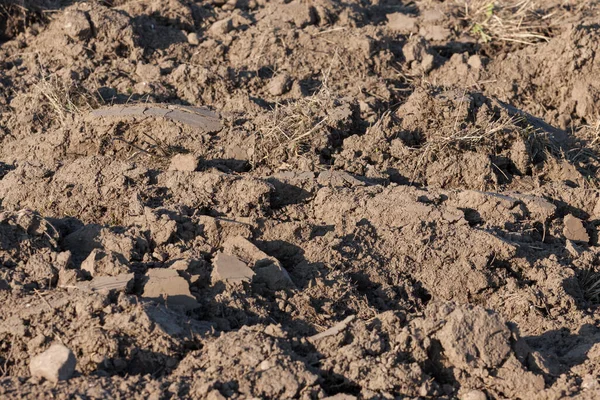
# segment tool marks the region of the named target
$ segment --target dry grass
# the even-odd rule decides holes
[[[556,12],[548,13],[540,8],[544,3],[540,1],[528,0],[502,1],[484,0],[456,0],[462,10],[462,17],[467,21],[470,32],[484,42],[500,41],[524,44],[532,44],[549,39],[549,30],[558,24],[560,19]]]
[[[453,147],[461,149],[472,150],[483,147],[490,147],[490,150],[498,145],[501,140],[511,134],[517,133],[527,142],[535,141],[546,144],[547,140],[544,133],[530,125],[525,116],[513,115],[502,113],[498,118],[479,119],[476,124],[465,124],[465,121],[460,121],[461,111],[461,107],[467,107],[464,94],[456,112],[454,120],[440,130],[438,135],[428,137],[426,144],[422,149],[426,151],[440,151],[449,147]]]
[[[577,134],[585,140],[590,148],[599,149],[600,147],[600,118],[598,118],[595,123],[590,124],[582,126],[578,131]]]
[[[423,167],[427,165],[429,159],[450,151],[475,151],[493,155],[508,149],[519,136],[526,144],[531,154],[532,159],[538,158],[539,152],[545,150],[549,145],[547,134],[531,125],[525,116],[511,114],[503,112],[496,116],[489,113],[487,117],[479,118],[473,122],[468,122],[467,111],[469,104],[468,97],[465,92],[461,97],[456,109],[454,116],[446,125],[435,130],[435,134],[426,137],[422,145],[413,149],[419,155],[411,176],[411,182],[415,182],[419,174],[423,173]],[[508,179],[504,171],[496,165],[491,165]]]
[[[411,178],[411,182],[415,182],[421,168],[426,164],[426,160],[433,155],[442,154],[445,149],[452,148],[463,150],[473,150],[484,147],[495,147],[498,141],[497,136],[505,134],[509,131],[513,131],[519,128],[515,125],[517,117],[504,116],[496,120],[490,120],[483,126],[471,126],[461,129],[457,126],[459,121],[454,121],[454,125],[442,130],[439,136],[429,137],[423,146],[416,150],[421,153],[413,171]]]
[[[454,127],[449,135],[443,135],[432,140],[428,143],[444,148],[450,146],[455,146],[463,148],[474,148],[478,146],[496,142],[495,136],[501,134],[518,129],[516,124],[522,120],[518,117],[510,116],[506,115],[496,120],[487,121],[483,126],[471,126],[466,129],[460,130]]]
[[[79,115],[99,106],[99,97],[91,93],[82,87],[68,83],[54,75],[42,77],[34,87],[34,95],[48,111],[51,119],[59,120],[60,124],[64,124],[68,120],[70,116]]]
[[[52,245],[57,246],[60,238],[60,233],[49,221],[49,220],[43,217],[38,213],[26,208],[20,210],[12,215],[13,223],[19,226],[29,233],[33,233],[38,235],[47,237]]]
[[[563,156],[568,162],[577,166],[579,170],[586,178],[586,187],[596,190],[600,188],[600,176],[597,175],[600,168],[600,118],[594,123],[580,126],[572,131],[572,136],[576,138],[576,144],[566,151]]]
[[[0,36],[4,35],[12,35],[14,31],[26,24],[27,20],[27,8],[19,2],[8,0],[0,1]]]
[[[579,278],[579,282],[585,299],[593,304],[600,304],[600,273],[590,268],[581,272]]]
[[[14,38],[19,32],[23,32],[26,28],[36,23],[40,22],[44,23],[48,20],[47,15],[49,11],[44,8],[54,5],[55,1],[49,0],[44,1],[36,0],[0,0],[0,39],[3,35],[7,38]]]
[[[344,114],[345,109],[338,107],[337,100],[328,89],[323,87],[320,91],[314,94],[283,105],[278,104],[272,112],[267,115],[263,121],[259,121],[258,135],[255,147],[253,165],[270,164],[269,160],[276,160],[280,164],[294,157],[300,157],[309,152],[315,140],[325,140],[331,128],[335,126],[342,120],[350,116]]]

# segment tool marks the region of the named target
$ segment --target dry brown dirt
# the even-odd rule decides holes
[[[415,0],[89,0],[1,0],[0,11],[0,398],[57,399],[243,399],[250,398],[353,399],[436,398],[461,400],[600,398],[600,195],[598,174],[600,139],[600,3],[586,0]],[[75,372],[42,364],[50,347],[72,361],[71,355],[76,358]]]

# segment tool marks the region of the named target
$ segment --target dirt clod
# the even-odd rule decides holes
[[[107,293],[112,291],[121,292],[129,291],[132,285],[134,278],[134,274],[118,274],[120,275],[108,276],[101,276],[93,278],[90,282],[81,283],[76,286],[84,289],[88,288],[93,291]]]
[[[187,39],[190,44],[196,46],[200,44],[200,41],[197,33],[193,32],[191,32],[187,35]]]
[[[269,85],[269,92],[274,96],[280,96],[290,90],[291,86],[291,79],[289,75],[285,73],[281,73],[272,79]]]
[[[184,278],[180,277],[177,271],[172,269],[150,269],[146,275],[147,281],[145,284],[142,297],[164,303],[169,307],[182,307],[187,310],[190,310],[198,307],[198,303],[190,291],[188,282]]]
[[[74,38],[80,40],[86,40],[90,38],[92,34],[93,30],[90,24],[88,17],[84,12],[80,11],[73,11],[65,13],[64,17],[65,21],[63,27],[65,33]]]
[[[460,397],[461,400],[487,400],[487,396],[486,395],[483,391],[479,390],[470,390]]]
[[[407,15],[403,13],[392,13],[387,15],[388,23],[388,27],[393,30],[401,34],[405,34],[416,33],[418,27],[417,22],[417,18]]]
[[[458,308],[445,317],[446,321],[445,325],[438,333],[438,338],[450,363],[458,367],[466,370],[470,368],[498,368],[511,351],[510,342],[511,334],[508,328],[497,315],[492,314],[480,308],[466,309]]]
[[[186,171],[191,172],[195,171],[198,167],[199,161],[197,157],[191,154],[178,154],[173,157],[170,162],[169,170],[180,171]]]
[[[81,263],[81,270],[87,271],[92,277],[97,276],[115,276],[120,274],[129,272],[129,268],[126,261],[122,255],[111,251],[105,252],[95,248],[86,259]]]
[[[246,264],[234,256],[218,252],[213,261],[213,271],[212,278],[214,282],[221,281],[234,283],[245,282],[250,282],[255,274],[253,270],[249,268]]]
[[[401,2],[385,0],[99,0],[0,0],[0,398],[243,399],[247,398],[350,399],[434,398],[442,400],[600,398],[600,250],[597,231],[600,219],[600,5],[596,0],[418,0]],[[53,343],[65,343],[77,358],[76,374],[58,383],[30,377],[29,361]]]
[[[570,214],[569,214],[564,217],[564,228],[563,233],[566,238],[575,242],[580,242],[589,243],[590,237],[582,221],[578,218]]]
[[[213,35],[217,37],[224,35],[225,35],[230,32],[233,28],[233,19],[231,18],[226,18],[213,23],[209,29],[209,32]]]

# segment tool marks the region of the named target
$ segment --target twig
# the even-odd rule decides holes
[[[55,311],[55,310],[50,304],[41,294],[37,289],[34,289],[34,291],[40,298],[48,307],[50,311]]]
[[[159,156],[144,149],[136,145],[121,138],[114,137],[113,139],[112,137],[112,141],[119,141],[123,142],[131,147],[136,149],[149,155],[155,157]]]
[[[7,375],[8,371],[8,364],[11,358],[12,358],[13,352],[15,346],[13,342],[12,344],[11,342],[10,347],[11,345],[10,350],[5,360],[4,364],[2,368],[0,368],[2,370],[2,374],[0,377],[0,378],[4,378]]]
[[[348,28],[344,27],[337,27],[339,28],[334,28],[322,31],[312,35],[313,37],[328,33],[333,32],[346,30]]]
[[[307,132],[303,134],[292,139],[291,142],[295,142],[300,140],[307,136],[311,135],[314,132],[325,122],[327,121],[328,117],[325,117],[319,122],[311,129]]]
[[[332,327],[323,332],[319,333],[308,338],[309,341],[314,342],[321,339],[326,337],[335,335],[346,329],[350,322],[354,320],[356,317],[355,315],[351,315]]]

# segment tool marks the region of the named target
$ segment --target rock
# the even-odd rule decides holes
[[[148,82],[157,81],[160,76],[160,68],[156,65],[139,63],[136,68],[136,74],[145,81]]]
[[[563,233],[566,238],[575,242],[582,242],[589,243],[590,237],[586,230],[582,220],[569,214],[564,217],[564,226]]]
[[[81,263],[81,269],[88,272],[92,277],[97,276],[114,276],[127,273],[130,271],[127,260],[121,254],[108,250],[107,252],[100,249],[94,249],[86,259]]]
[[[186,310],[190,310],[198,307],[198,303],[190,291],[188,282],[183,278],[179,276],[178,271],[171,269],[149,269],[146,275],[147,279],[142,296],[142,297],[163,303],[166,302],[167,307],[181,307]]]
[[[342,393],[338,393],[338,394],[331,396],[329,396],[322,399],[324,400],[356,400],[357,398],[356,396],[348,394]]]
[[[193,32],[192,32],[187,35],[187,37],[188,43],[195,46],[198,45],[199,45],[200,41],[198,36],[197,33]]]
[[[64,32],[71,37],[82,41],[91,38],[93,31],[87,16],[84,12],[76,10],[66,11],[64,16],[65,20],[63,27]]]
[[[173,157],[172,158],[170,163],[169,170],[178,171],[186,171],[191,172],[196,170],[198,166],[199,162],[198,158],[192,154],[178,154]]]
[[[33,377],[39,377],[44,378],[49,381],[55,383],[62,380],[68,380],[74,373],[76,365],[76,359],[72,351],[62,344],[52,344],[48,350],[32,358],[30,364],[30,372]]]
[[[243,262],[236,257],[219,252],[216,255],[213,261],[213,270],[211,278],[212,278],[213,282],[223,281],[231,283],[251,282],[255,274],[253,270],[251,269]]]
[[[211,35],[216,36],[221,36],[225,35],[230,32],[233,28],[233,21],[231,17],[229,17],[218,21],[212,24],[208,31]]]
[[[479,390],[471,390],[467,392],[464,395],[460,396],[460,400],[487,400],[487,396],[483,391]]]
[[[78,287],[91,290],[92,291],[104,293],[112,291],[123,292],[129,291],[129,290],[133,284],[134,278],[134,273],[127,273],[114,276],[102,276],[94,278],[92,281],[80,283]]]
[[[281,73],[274,77],[271,81],[269,85],[269,92],[275,96],[279,96],[289,91],[291,87],[291,79],[288,73]]]
[[[471,68],[476,69],[481,69],[482,65],[482,61],[480,56],[475,54],[475,55],[470,56],[467,62],[467,63]]]
[[[392,13],[387,15],[388,25],[387,23],[387,27],[401,34],[405,34],[416,33],[418,28],[417,23],[417,18],[399,12],[397,13]]]

